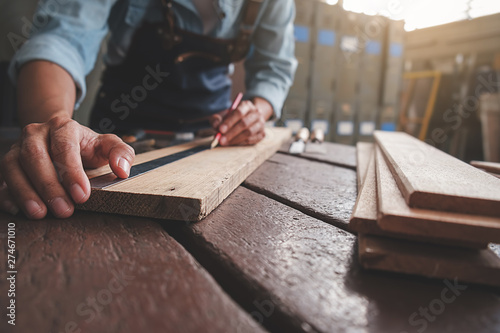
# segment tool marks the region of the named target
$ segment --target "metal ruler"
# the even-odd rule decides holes
[[[114,173],[110,173],[90,179],[91,188],[96,189],[103,189],[107,187],[111,186],[138,176],[160,167],[179,160],[205,150],[209,149],[210,147],[202,145],[190,149],[159,158],[139,164],[131,166],[129,177],[127,178],[118,178]]]

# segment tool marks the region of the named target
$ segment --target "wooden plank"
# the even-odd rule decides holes
[[[500,217],[500,180],[473,167],[441,151],[402,132],[386,132],[376,131],[375,138],[382,150],[395,179],[409,206],[419,208]]]
[[[366,268],[424,276],[429,278],[448,279],[457,279],[462,282],[483,284],[493,286],[500,287],[500,257],[488,248],[480,250],[443,246],[376,236],[359,234],[359,259],[362,266]]]
[[[296,156],[314,161],[328,163],[334,165],[352,169],[356,169],[356,148],[352,146],[328,142],[324,142],[319,145],[315,143],[307,143],[306,148],[304,153],[295,155]],[[285,154],[289,154],[289,148],[292,141],[288,141],[281,146],[279,152]]]
[[[378,224],[382,230],[427,237],[433,237],[451,240],[478,242],[478,243],[487,242],[500,243],[500,218],[489,217],[419,209],[408,207],[404,199],[382,154],[381,150],[377,146],[376,154],[378,213]]]
[[[382,230],[379,226],[377,222],[378,215],[377,200],[376,171],[375,162],[375,154],[372,154],[366,175],[363,182],[350,219],[349,226],[349,231],[360,234],[380,235],[395,238],[400,238],[425,242],[475,248],[487,248],[488,242],[481,242],[461,241],[437,238],[431,234],[424,237]]]
[[[364,180],[359,188],[361,188],[358,195],[349,223],[349,231],[357,233],[382,234],[385,232],[379,228],[377,224],[377,195],[375,169],[375,157],[374,154],[369,158],[369,163]]]
[[[500,174],[500,163],[491,162],[481,161],[471,161],[471,165],[477,168],[482,169],[488,172],[496,174]]]
[[[442,290],[448,286],[441,281],[419,279],[393,274],[361,270],[357,258],[357,245],[354,236],[264,196],[240,187],[235,191],[206,219],[198,223],[178,227],[174,235],[212,274],[233,298],[266,327],[275,332],[414,332],[417,328],[409,323],[409,317],[421,307],[428,307],[429,302],[440,297]],[[425,333],[450,331],[459,332],[490,332],[500,329],[500,300],[495,292],[468,285],[466,290],[460,294],[455,305],[446,305],[446,309],[437,320],[429,323]],[[289,192],[299,187],[292,178],[288,186]],[[169,223],[164,223],[169,233],[176,227]],[[260,168],[270,171],[271,165],[264,165]]]
[[[276,154],[267,161],[244,182],[245,186],[249,188],[293,207],[307,214],[337,226],[343,229],[347,229],[349,220],[356,198],[356,171],[323,163],[315,162],[302,158],[281,154]]]
[[[136,155],[134,161],[133,165],[135,165],[150,161],[163,156],[167,156],[173,154],[193,148],[200,145],[208,145],[211,143],[212,137],[201,139],[183,144],[169,147],[147,152],[140,154]],[[108,165],[99,168],[93,169],[87,169],[86,173],[89,179],[90,179],[113,172]]]
[[[256,145],[243,147],[220,147],[210,150],[206,150],[151,171],[147,173],[103,189],[93,189],[90,199],[78,208],[101,212],[190,221],[201,220],[206,216],[216,207],[243,181],[262,163],[279,149],[282,143],[290,137],[291,133],[289,129],[280,128],[266,129],[266,138]],[[156,152],[150,152],[148,158]],[[159,157],[165,155],[155,155]]]
[[[2,236],[7,232],[7,223],[12,222],[16,224],[17,273],[16,286],[16,304],[17,318],[14,332],[86,332],[105,333],[168,332],[263,332],[260,326],[234,302],[184,248],[166,233],[158,223],[146,219],[81,212],[75,212],[75,216],[64,220],[49,218],[38,221],[31,221],[0,214],[0,225]],[[5,272],[2,268],[0,283],[1,299],[6,301],[8,288]],[[0,320],[0,331],[9,332],[13,327],[6,325],[6,317]],[[2,246],[0,250],[2,262],[6,263],[7,246]]]
[[[374,148],[374,144],[367,142],[358,142],[356,146],[357,168],[358,193],[360,192],[363,181],[365,178]]]

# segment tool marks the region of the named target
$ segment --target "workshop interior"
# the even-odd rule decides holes
[[[234,332],[487,333],[500,331],[500,0],[5,0],[0,0],[0,301],[0,332],[24,333],[81,332],[129,333],[144,332]],[[54,70],[38,88],[43,92],[68,78],[71,92],[88,50],[80,46],[103,32],[74,33],[101,19],[109,23],[114,35],[104,32],[101,44],[94,47],[96,59],[93,69],[76,84],[76,96],[86,89],[85,99],[76,102],[71,121],[55,117],[36,124],[22,124],[19,104],[37,109],[13,82],[15,63],[30,55],[29,65],[37,62],[36,52],[53,55],[44,70]],[[193,118],[161,113],[171,98],[179,106],[202,109]],[[67,124],[87,138],[65,147],[61,133]],[[30,37],[41,31],[60,42],[30,45]],[[42,21],[34,14],[37,8],[57,8],[51,20]],[[156,22],[140,19],[154,12],[145,3],[157,5]],[[107,8],[85,18],[79,8]],[[113,129],[121,123],[129,127],[114,134]],[[233,29],[233,39],[218,38]],[[127,53],[121,48],[123,40],[130,42]],[[22,84],[32,88],[25,74]],[[212,35],[207,37],[206,24],[211,26]]]
[[[432,4],[439,14],[426,14],[427,2],[397,1],[324,1],[304,0],[296,2],[296,14],[294,26],[295,50],[298,66],[292,86],[277,125],[291,128],[295,134],[302,127],[324,131],[326,141],[354,145],[359,141],[372,141],[374,130],[403,131],[430,143],[463,161],[480,160],[500,162],[498,99],[500,60],[498,2],[485,0],[441,1]],[[0,125],[5,134],[16,125],[14,90],[6,73],[9,60],[35,26],[27,18],[32,17],[37,1],[21,0],[2,3],[0,30],[8,38],[3,38],[0,58],[1,102],[2,110]],[[88,124],[90,111],[99,87],[100,75],[104,67],[101,55],[94,69],[87,78],[89,90],[85,99],[73,116],[81,123]],[[244,69],[241,63],[236,63],[233,75],[233,96],[238,91],[244,91]]]

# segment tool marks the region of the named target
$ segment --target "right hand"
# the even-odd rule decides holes
[[[135,155],[133,149],[116,136],[111,134],[100,135],[86,127],[67,117],[58,116],[44,123],[33,123],[24,127],[21,138],[3,158],[0,164],[0,209],[14,214],[21,208],[30,219],[40,219],[46,216],[48,208],[55,217],[64,218],[71,216],[74,210],[74,203],[83,203],[88,200],[91,190],[89,180],[83,168],[94,168],[109,164],[113,172],[120,178],[127,178]]]

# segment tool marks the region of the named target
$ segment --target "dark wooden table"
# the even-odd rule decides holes
[[[194,224],[94,213],[78,212],[67,220],[49,218],[39,221],[0,214],[0,236],[2,240],[0,274],[1,332],[245,332],[500,332],[500,293],[496,290],[473,285],[462,286],[450,291],[449,282],[361,269],[357,261],[357,242],[355,236],[346,231],[348,220],[356,198],[355,151],[353,147],[326,144],[327,154],[296,156],[277,153],[256,171],[205,220]],[[17,255],[16,304],[16,327],[9,325],[5,315],[9,285],[6,279],[7,225],[15,222]]]

